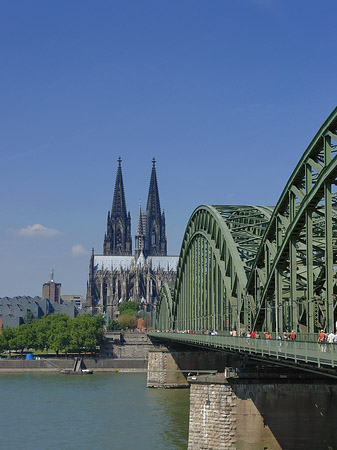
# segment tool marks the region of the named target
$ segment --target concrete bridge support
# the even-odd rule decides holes
[[[200,376],[188,377],[191,385],[190,396],[190,417],[188,450],[220,450],[224,449],[239,450],[319,450],[332,450],[337,448],[337,430],[336,426],[337,408],[337,384],[324,380],[278,379],[252,379],[226,378],[224,374],[209,376]]]
[[[170,388],[189,387],[189,385],[186,378],[180,370],[170,351],[164,348],[163,348],[159,350],[153,350],[149,352],[147,381],[147,387],[166,388]]]
[[[165,347],[156,348],[149,350],[148,363],[147,387],[170,388],[189,387],[187,376],[189,372],[196,372],[204,370],[214,371],[215,370],[223,372],[225,367],[229,364],[229,358],[220,352],[190,349],[184,345],[184,349],[169,349]]]

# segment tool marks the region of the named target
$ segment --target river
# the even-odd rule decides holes
[[[73,376],[54,374],[35,374],[0,374],[0,399],[1,405],[0,436],[0,449],[5,450],[130,450],[134,449],[141,450],[186,450],[188,437],[189,391],[185,389],[146,389],[146,374],[128,373],[108,373],[83,376]]]

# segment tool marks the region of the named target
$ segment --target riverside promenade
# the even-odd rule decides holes
[[[99,357],[87,357],[83,354],[83,364],[87,369],[91,369],[96,372],[131,371],[146,371],[148,367],[148,350],[153,347],[151,342],[145,333],[137,333],[130,332],[122,334],[119,332],[106,332],[106,341],[100,352]],[[26,360],[24,354],[22,357],[14,356],[10,358],[4,358],[0,359],[0,373],[40,372],[58,372],[63,369],[69,369],[73,367],[74,361],[74,357],[70,356],[66,357],[53,357],[40,355],[37,353],[32,360]]]
[[[70,357],[68,358],[42,358],[34,360],[28,360],[12,358],[4,359],[0,359],[0,373],[45,372],[58,372],[63,369],[71,369],[74,364],[74,359]],[[95,358],[83,358],[83,364],[87,369],[91,369],[96,372],[133,371],[147,371],[148,361],[144,358],[117,358],[113,359]]]

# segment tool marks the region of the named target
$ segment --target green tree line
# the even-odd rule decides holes
[[[76,318],[71,318],[65,314],[55,313],[23,324],[15,328],[4,328],[0,337],[0,352],[7,351],[22,351],[32,349],[39,351],[53,351],[57,353],[73,351],[78,353],[85,352],[93,352],[104,342],[105,338],[103,329],[104,321],[103,316],[93,316],[89,314],[78,315]]]

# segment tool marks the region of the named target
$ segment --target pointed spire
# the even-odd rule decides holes
[[[123,179],[121,163],[122,161],[121,157],[119,157],[113,200],[111,214],[108,212],[107,223],[107,231],[104,239],[103,250],[104,255],[132,255],[131,223],[131,218],[130,213],[127,214]]]
[[[120,156],[118,159],[118,165],[114,193],[111,213],[111,217],[120,217],[124,218],[127,217],[127,212],[126,205],[124,188],[121,164],[122,160]]]
[[[145,212],[144,216],[146,219],[146,224],[145,233],[146,237],[145,242],[145,256],[165,256],[166,254],[165,218],[161,213],[159,194],[155,165],[156,161],[153,157],[152,164],[152,169],[149,189],[146,214]]]
[[[150,182],[148,197],[147,205],[147,209],[149,216],[153,216],[160,215],[160,204],[158,187],[155,164],[156,162],[155,158],[153,158],[152,163],[153,163]]]
[[[137,235],[143,235],[144,232],[143,227],[142,211],[141,208],[141,202],[139,202],[139,209],[137,225]]]

